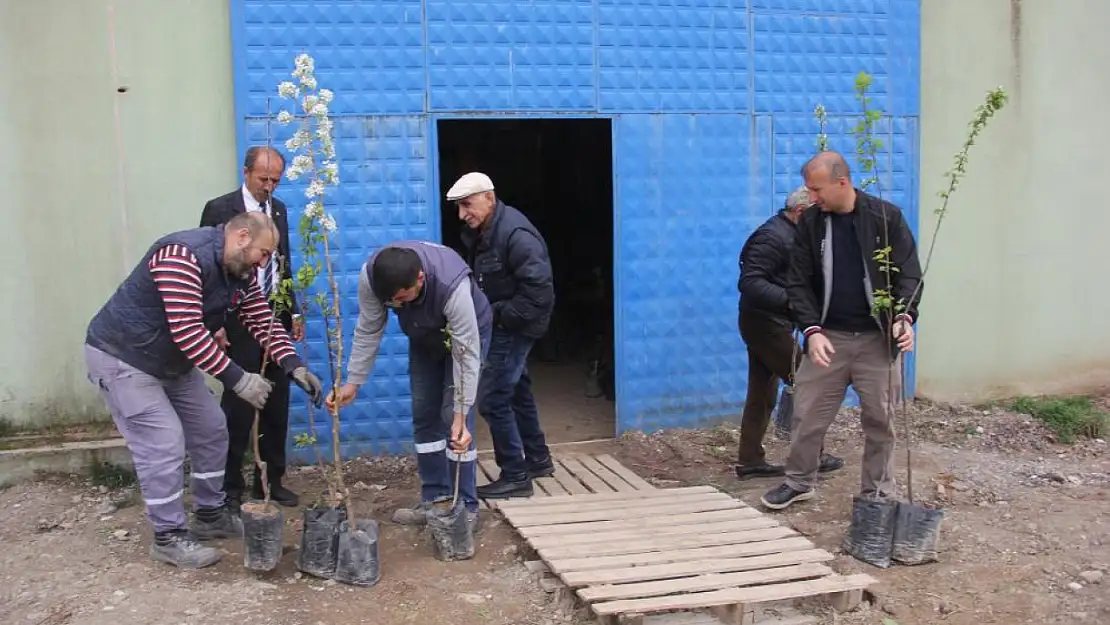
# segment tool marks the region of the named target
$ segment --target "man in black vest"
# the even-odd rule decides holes
[[[240,188],[205,203],[200,222],[200,226],[216,226],[246,212],[260,212],[271,217],[279,233],[277,252],[283,260],[280,274],[273,261],[258,269],[257,278],[264,297],[268,299],[282,281],[292,279],[288,220],[284,203],[273,195],[284,171],[285,160],[276,149],[255,145],[246,151],[243,173],[244,182]],[[260,457],[266,464],[271,500],[292,507],[298,505],[299,497],[281,483],[285,472],[289,406],[289,380],[278,363],[269,363],[263,375],[274,387],[260,415]],[[244,492],[243,463],[253,424],[255,409],[229,389],[224,388],[221,405],[227,418],[229,441],[224,480],[224,488],[233,511],[237,511]],[[228,353],[234,362],[247,371],[259,373],[263,350],[248,329],[232,315],[225,326]],[[296,342],[303,339],[303,317],[282,311],[277,320]],[[262,498],[261,481],[255,466],[251,496]],[[290,290],[293,311],[298,310],[294,293]]]
[[[802,185],[788,196],[785,207],[754,231],[745,243],[740,254],[739,301],[739,330],[747,349],[748,361],[748,383],[742,418],[736,475],[739,479],[784,475],[783,466],[766,462],[762,443],[776,399],[775,393],[780,379],[788,385],[793,384],[794,372],[802,361],[802,353],[794,337],[788,297],[785,288],[797,223],[801,215],[811,204],[808,190]],[[822,452],[819,471],[825,474],[843,467],[843,459]]]
[[[530,497],[533,493],[532,478],[551,476],[555,470],[540,423],[526,361],[533,345],[548,329],[555,299],[551,264],[544,238],[524,214],[497,199],[491,179],[478,171],[461,176],[447,193],[447,200],[457,202],[459,218],[466,226],[462,234],[462,241],[467,250],[467,261],[475,273],[479,286],[489,299],[494,313],[493,335],[479,390],[479,410],[489,425],[500,475],[493,482],[478,489],[480,498]]]
[[[415,507],[396,510],[392,521],[406,525],[424,525],[428,508],[434,503],[453,499],[456,463],[460,472],[458,497],[468,510],[471,532],[477,527],[478,501],[476,490],[476,451],[473,444],[474,408],[482,361],[488,349],[493,316],[487,299],[472,279],[470,269],[454,250],[434,243],[422,241],[398,241],[376,251],[359,272],[359,318],[352,341],[346,382],[339,390],[339,406],[351,404],[372,371],[388,319],[388,310],[392,309],[409,341],[409,371],[413,417],[413,433],[421,485],[420,501]],[[331,395],[326,401],[330,410],[335,404]]]
[[[98,386],[119,431],[128,445],[154,534],[152,558],[184,568],[200,568],[217,562],[221,551],[200,545],[197,541],[241,535],[242,526],[237,516],[229,512],[222,487],[228,435],[224,416],[201,372],[212,375],[254,408],[262,409],[271,391],[270,381],[235,364],[219,347],[211,334],[224,325],[226,316],[237,316],[286,373],[319,404],[324,397],[320,381],[304,367],[285,331],[277,325],[270,331],[271,313],[257,285],[255,270],[268,264],[279,237],[271,219],[261,213],[243,213],[219,227],[206,227],[172,233],[156,241],[89,324],[84,349],[90,382]],[[183,501],[183,472],[186,451],[190,455],[195,516],[188,529]]]

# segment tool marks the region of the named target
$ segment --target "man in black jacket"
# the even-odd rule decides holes
[[[862,429],[866,437],[861,472],[861,495],[872,499],[894,496],[894,406],[901,392],[899,366],[901,354],[912,350],[919,295],[912,296],[923,280],[914,237],[899,208],[853,187],[847,162],[836,152],[822,152],[807,162],[801,171],[814,204],[800,218],[786,286],[793,316],[803,330],[806,356],[797,373],[794,429],[784,484],[764,494],[760,501],[768,508],[779,509],[813,497],[821,444],[850,384],[860,396]],[[874,303],[883,303],[884,291],[893,299],[894,309],[883,310]],[[889,267],[878,258],[889,256]]]
[[[739,479],[783,475],[784,467],[766,462],[762,443],[776,399],[776,393],[779,380],[792,385],[795,370],[801,361],[801,352],[793,336],[789,302],[785,287],[797,221],[810,205],[808,190],[802,185],[788,196],[785,207],[759,227],[747,240],[740,253],[739,304],[739,329],[748,353],[748,384],[741,425],[741,435],[736,472]],[[842,468],[843,460],[830,455],[822,454],[820,472],[827,472]]]
[[[545,240],[536,228],[521,212],[497,199],[492,181],[484,173],[472,172],[461,177],[447,193],[447,200],[458,202],[459,217],[466,225],[461,237],[466,250],[466,259],[494,310],[494,325],[490,347],[479,381],[479,411],[489,424],[500,476],[491,483],[478,488],[480,498],[528,497],[533,494],[532,478],[551,476],[555,470],[540,424],[527,367],[527,359],[532,346],[548,329],[555,299],[551,265]]]
[[[284,157],[272,147],[256,146],[248,149],[245,156],[242,187],[208,202],[203,208],[200,226],[214,226],[225,223],[237,214],[259,211],[270,216],[280,233],[278,251],[283,260],[281,274],[277,276],[277,263],[272,261],[258,270],[257,277],[263,296],[268,299],[281,280],[291,280],[289,227],[284,203],[272,195],[281,180],[285,165]],[[285,471],[289,405],[289,380],[275,363],[269,363],[264,375],[274,386],[260,415],[260,455],[266,466],[271,500],[290,507],[298,506],[299,496],[283,486],[282,481]],[[237,512],[245,490],[242,467],[254,420],[254,408],[228,389],[224,389],[221,405],[227,418],[229,440],[224,486],[230,506]],[[261,347],[255,339],[234,316],[229,316],[222,339],[232,360],[247,371],[258,373],[261,363]],[[301,315],[284,312],[278,316],[278,321],[296,342],[303,339],[304,327]],[[262,498],[261,483],[255,467],[251,495]],[[298,310],[294,297],[291,310]]]

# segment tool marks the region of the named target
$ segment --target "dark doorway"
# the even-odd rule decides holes
[[[542,422],[550,443],[613,437],[615,433],[613,329],[613,190],[611,121],[607,119],[468,119],[437,122],[442,242],[462,252],[457,206],[444,200],[447,190],[463,174],[477,170],[491,176],[499,199],[525,213],[546,239],[553,267],[557,303],[550,330],[532,351],[529,366]],[[488,449],[488,427],[479,426],[479,444]]]

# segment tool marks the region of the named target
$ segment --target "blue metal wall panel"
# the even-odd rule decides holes
[[[533,0],[526,2],[511,0],[426,0],[428,77],[430,109],[440,111],[571,110],[593,110],[595,106],[593,1],[589,0]]]
[[[619,430],[676,427],[710,417],[731,413],[743,401],[746,361],[736,324],[736,255],[739,241],[766,217],[762,209],[736,199],[748,197],[748,176],[736,174],[749,169],[751,121],[747,115],[631,115],[620,116],[615,124],[617,209],[619,215],[616,260],[619,285],[617,331],[623,352],[617,362]]]
[[[342,275],[347,343],[355,320],[355,273],[372,250],[389,240],[405,237],[439,238],[434,119],[430,114],[605,114],[614,117],[618,430],[679,426],[738,411],[745,395],[746,356],[736,330],[736,257],[745,239],[800,182],[798,167],[816,148],[813,106],[822,102],[830,114],[830,143],[853,159],[854,142],[848,132],[860,110],[852,89],[859,70],[873,74],[872,102],[889,116],[879,125],[886,142],[881,187],[917,227],[920,0],[846,0],[833,5],[820,0],[414,0],[230,0],[239,146],[265,142],[266,99],[288,75],[294,55],[304,50],[315,56],[320,83],[333,90],[343,182],[332,203],[341,231],[337,262]],[[411,442],[405,340],[392,322],[375,373],[344,424],[347,453],[404,450]],[[316,321],[309,328],[308,354],[323,374],[323,328]],[[280,192],[295,213],[303,206],[302,187],[286,182]],[[294,392],[293,432],[307,427],[303,399]]]
[[[688,0],[680,2],[637,0],[597,0],[599,108],[604,111],[620,112],[643,111],[748,111],[748,20],[743,0]]]

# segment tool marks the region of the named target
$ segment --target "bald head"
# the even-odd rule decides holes
[[[225,230],[230,232],[245,228],[251,237],[255,238],[264,233],[271,233],[276,237],[278,232],[276,225],[270,216],[260,211],[246,211],[236,215],[228,221]]]
[[[841,153],[826,151],[817,154],[803,165],[801,174],[809,191],[811,201],[826,212],[848,213],[854,209],[856,193],[851,181],[850,168]]]
[[[833,151],[827,151],[818,153],[803,165],[801,172],[802,177],[806,178],[810,172],[815,172],[821,170],[827,171],[833,179],[843,178],[851,181],[851,175],[849,165],[840,153]]]
[[[269,263],[279,240],[279,231],[271,218],[264,213],[256,211],[237,214],[225,226],[225,241],[223,258],[225,271],[243,280],[249,280],[256,269]]]

